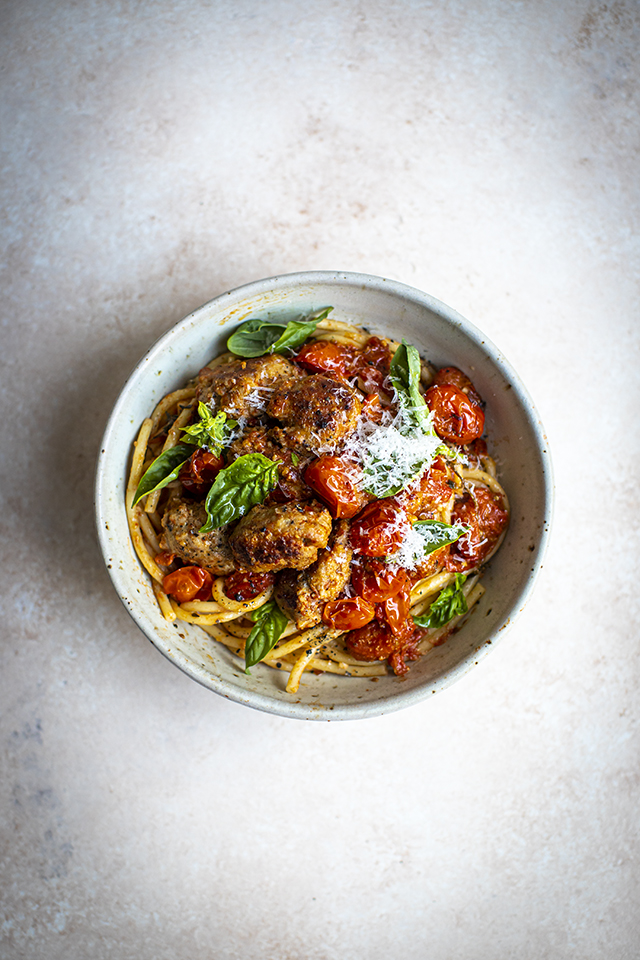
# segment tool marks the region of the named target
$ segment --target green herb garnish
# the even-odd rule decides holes
[[[209,450],[213,455],[219,457],[222,450],[228,443],[234,429],[237,425],[237,421],[228,418],[225,412],[221,411],[214,415],[208,406],[204,402],[199,402],[198,411],[200,419],[195,423],[183,429],[182,443],[190,443]]]
[[[285,629],[289,621],[287,616],[282,612],[274,600],[269,600],[261,607],[249,614],[255,625],[252,629],[246,641],[245,648],[246,673],[250,667],[261,661],[275,646]]]
[[[395,390],[399,404],[405,415],[405,422],[403,432],[412,432],[419,429],[428,434],[433,435],[432,418],[425,400],[419,389],[421,370],[421,363],[419,354],[417,349],[403,340],[393,356],[390,366],[389,378]]]
[[[462,591],[462,587],[467,578],[465,574],[456,574],[454,582],[450,584],[441,591],[436,599],[430,606],[428,612],[420,616],[414,616],[413,621],[419,627],[433,629],[443,626],[455,617],[467,613],[468,609],[466,598]]]
[[[444,546],[454,543],[462,536],[469,531],[469,527],[462,524],[447,524],[439,521],[429,520],[413,522],[412,527],[422,536],[424,543],[424,554],[429,555]]]
[[[141,479],[135,493],[132,506],[136,504],[143,497],[155,491],[163,488],[177,478],[183,464],[189,459],[193,452],[192,447],[181,443],[160,454],[151,464]]]
[[[246,321],[237,328],[227,341],[227,349],[238,356],[251,358],[262,356],[269,353],[282,353],[295,350],[314,332],[318,323],[327,317],[333,308],[328,307],[311,316],[300,320],[291,321],[285,324],[256,318]]]
[[[206,497],[205,504],[208,519],[199,532],[205,533],[243,517],[254,505],[264,502],[267,496],[276,485],[278,477],[278,463],[270,460],[259,453],[251,453],[240,457],[218,473]]]

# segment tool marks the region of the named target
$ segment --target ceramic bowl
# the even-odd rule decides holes
[[[475,327],[447,305],[409,286],[372,276],[350,273],[306,272],[257,281],[221,295],[183,319],[153,345],[134,370],[115,405],[103,439],[96,477],[96,514],[99,539],[110,576],[123,603],[144,634],[175,665],[212,691],[247,706],[287,717],[328,720],[364,718],[407,707],[433,695],[472,670],[493,647],[523,607],[539,571],[549,531],[553,489],[549,452],[540,419],[524,386],[501,352]],[[487,405],[486,434],[512,507],[511,523],[505,540],[482,578],[487,592],[463,627],[443,644],[412,665],[407,677],[353,678],[331,675],[304,674],[297,696],[285,693],[286,676],[265,666],[254,667],[247,677],[240,661],[196,626],[166,623],[157,607],[148,576],[141,567],[130,541],[124,507],[124,490],[133,441],[141,423],[162,396],[181,386],[223,348],[231,329],[252,316],[288,319],[330,305],[333,317],[367,327],[373,333],[410,341],[434,366],[457,365],[470,376]]]

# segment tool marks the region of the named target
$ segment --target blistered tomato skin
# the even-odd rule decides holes
[[[237,602],[251,601],[275,582],[275,576],[272,572],[261,573],[246,571],[238,571],[226,577],[224,585],[224,593],[231,599]]]
[[[201,448],[198,448],[180,470],[179,479],[186,491],[198,497],[203,496],[207,493],[215,478],[224,465],[224,460]]]
[[[375,616],[375,606],[359,597],[328,601],[324,606],[322,618],[324,623],[335,629],[349,631],[360,628],[371,622]]]
[[[398,593],[384,601],[384,618],[395,636],[402,640],[408,640],[415,630],[415,626],[410,617],[410,588],[408,580]]]
[[[386,343],[377,337],[374,336],[369,338],[363,347],[361,354],[365,363],[375,366],[387,376],[388,373],[392,355]]]
[[[425,514],[425,512],[434,512],[449,504],[453,493],[450,477],[450,471],[442,458],[438,457],[434,461],[429,470],[417,481],[410,484],[402,491],[392,498],[397,504],[405,509],[410,518],[414,519]]]
[[[455,386],[448,384],[432,386],[426,393],[425,398],[428,405],[434,416],[434,427],[439,437],[457,444],[466,444],[480,437],[484,429],[484,413],[481,407],[475,403],[463,392]]]
[[[169,574],[163,578],[163,589],[165,593],[175,598],[178,603],[183,603],[195,600],[209,600],[211,596],[211,591],[213,579],[210,573],[203,568],[196,566],[185,566]]]
[[[475,389],[471,380],[461,371],[457,368],[453,367],[445,367],[438,370],[435,374],[434,381],[436,385],[442,385],[446,384],[455,386],[460,390],[465,393],[472,402],[478,405],[482,405],[482,399]]]
[[[399,594],[404,588],[408,581],[408,576],[405,570],[401,569],[394,571],[381,561],[372,558],[363,563],[358,564],[354,566],[351,580],[353,588],[359,596],[371,603],[381,603]]]
[[[365,507],[352,523],[350,534],[351,543],[355,551],[365,556],[374,557],[386,556],[398,550],[400,546],[408,528],[408,519],[406,511],[391,498],[386,498],[374,502]]]
[[[302,347],[294,360],[306,369],[313,373],[337,373],[343,376],[348,375],[352,369],[356,356],[356,349],[347,345],[321,340]]]
[[[365,661],[386,660],[400,645],[398,639],[394,636],[386,625],[376,619],[362,628],[350,632],[345,639],[345,644],[350,653],[357,659]]]
[[[312,489],[328,508],[333,518],[352,518],[362,509],[365,499],[357,482],[358,467],[340,457],[332,455],[323,455],[313,462],[306,470],[304,474],[305,483]]]
[[[465,572],[473,569],[481,563],[493,549],[508,524],[508,515],[499,498],[492,494],[486,487],[476,487],[473,496],[469,494],[456,503],[452,516],[452,523],[462,523],[470,527],[470,531],[451,545],[445,568],[454,572]]]
[[[370,393],[364,398],[362,406],[362,415],[375,423],[381,423],[383,417],[384,411],[379,395],[375,393]]]

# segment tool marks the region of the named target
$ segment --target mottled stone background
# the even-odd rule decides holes
[[[640,955],[638,767],[638,283],[640,7],[634,0],[425,0],[236,0],[5,0],[0,7],[2,198],[2,598],[1,957],[34,960],[388,960],[634,959]],[[149,344],[187,312],[227,289],[260,277],[306,269],[354,270],[391,277],[424,289],[464,313],[499,345],[527,383],[547,427],[556,468],[557,506],[552,545],[534,596],[500,647],[465,680],[422,706],[377,720],[325,725],[281,720],[227,702],[191,681],[157,653],[128,618],[106,575],[92,529],[92,475],[101,433],[124,378]]]

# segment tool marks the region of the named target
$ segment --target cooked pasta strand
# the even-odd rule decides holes
[[[246,612],[263,606],[271,597],[273,593],[273,585],[267,588],[250,601],[236,601],[229,597],[224,591],[225,578],[219,577],[214,580],[212,588],[212,595],[214,599],[223,609],[234,610],[239,613]],[[249,602],[252,606],[246,606]]]
[[[156,435],[155,434],[162,418],[175,406],[181,401],[190,399],[195,396],[195,386],[190,386],[175,391],[169,394],[158,403],[152,414],[151,420],[152,422],[152,435]]]
[[[221,611],[216,613],[204,614],[198,616],[183,610],[181,605],[171,598],[171,605],[176,615],[177,619],[190,623],[204,626],[224,622],[227,620],[233,619],[238,615],[231,611]]]
[[[155,530],[151,522],[145,512],[140,512],[140,523],[142,531],[149,545],[156,556],[160,552],[160,547],[157,539]]]
[[[178,443],[181,430],[186,426],[192,414],[193,408],[196,402],[194,398],[187,403],[179,414],[168,432],[167,437],[162,448],[163,453],[168,450],[173,448]],[[157,509],[158,504],[162,491],[157,489],[146,497],[145,512],[150,513],[155,513]]]
[[[304,645],[333,638],[340,635],[340,631],[333,630],[324,624],[320,624],[294,636],[288,641],[272,650],[268,656],[271,659],[278,657],[284,656],[297,650]]]
[[[300,680],[303,672],[310,666],[313,657],[318,651],[320,644],[314,646],[306,647],[296,660],[295,664],[289,675],[289,679],[286,686],[286,691],[292,695],[298,692]]]
[[[152,582],[152,585],[155,596],[164,617],[168,621],[173,623],[176,619],[176,615],[173,609],[169,598],[155,578]]]
[[[411,591],[411,603],[414,604],[425,597],[438,592],[454,580],[454,574],[447,571],[441,571],[421,581],[414,585]]]

